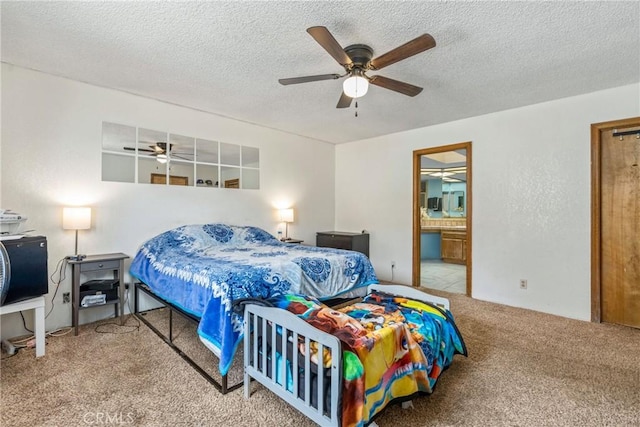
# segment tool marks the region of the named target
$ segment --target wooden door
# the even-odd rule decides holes
[[[225,180],[224,183],[225,188],[230,188],[239,189],[240,187],[239,178],[235,178],[237,179],[233,179]]]
[[[188,177],[178,176],[173,176],[172,174],[169,178],[170,185],[177,185],[188,186]],[[152,173],[150,179],[151,184],[166,184],[166,174],[158,174]]]
[[[619,126],[599,130],[600,147],[599,171],[600,263],[600,300],[602,321],[640,328],[640,117],[636,120],[618,122]]]

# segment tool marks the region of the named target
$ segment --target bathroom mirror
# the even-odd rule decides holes
[[[466,217],[466,161],[465,150],[458,150],[449,152],[435,153],[421,156],[420,206],[423,218],[456,218]]]

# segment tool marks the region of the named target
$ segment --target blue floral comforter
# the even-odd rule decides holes
[[[224,224],[184,225],[163,233],[145,242],[136,255],[130,267],[131,275],[148,285],[155,294],[176,306],[200,318],[198,332],[200,339],[220,357],[219,368],[222,375],[227,373],[243,333],[242,318],[231,310],[233,301],[243,298],[268,298],[278,294],[295,293],[320,298],[328,298],[378,282],[369,258],[358,252],[282,243],[265,231],[256,227],[231,226]]]

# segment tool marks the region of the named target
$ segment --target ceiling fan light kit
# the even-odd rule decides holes
[[[345,69],[345,75],[333,74],[328,74],[280,79],[279,82],[284,85],[304,83],[316,81],[337,79],[348,76],[343,83],[343,92],[335,108],[346,108],[350,106],[352,99],[364,96],[367,92],[370,84],[394,91],[412,97],[418,95],[423,89],[417,86],[378,75],[368,76],[364,73],[370,70],[378,70],[432,48],[437,44],[430,34],[424,34],[382,55],[372,59],[373,51],[369,46],[361,44],[351,45],[343,49],[326,27],[320,26],[307,28],[307,32]]]
[[[343,83],[343,90],[344,94],[351,98],[358,98],[364,96],[368,91],[369,84],[368,80],[364,77],[361,70],[356,70]]]

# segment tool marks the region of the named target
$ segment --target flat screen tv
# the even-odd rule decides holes
[[[442,201],[442,199],[438,197],[431,197],[427,199],[427,208],[432,210],[435,211],[441,211]]]

